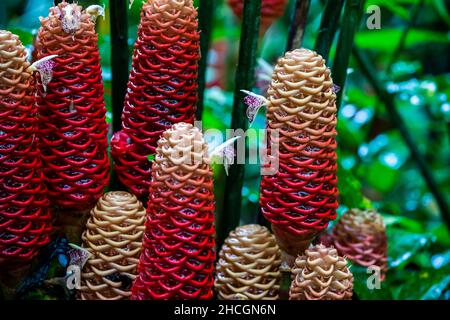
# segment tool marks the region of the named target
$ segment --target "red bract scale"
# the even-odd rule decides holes
[[[261,5],[261,32],[265,32],[275,20],[281,17],[284,13],[286,6],[289,2],[286,0],[262,0]],[[244,0],[227,0],[229,5],[236,16],[238,16],[241,20],[243,13]]]
[[[269,143],[272,130],[278,131],[280,137],[272,143],[279,144],[279,169],[276,174],[263,176],[261,184],[261,194],[260,201],[262,213],[272,224],[272,228],[282,249],[289,254],[296,256],[308,247],[313,238],[322,230],[327,227],[329,221],[335,219],[338,202],[336,152],[336,98],[329,70],[321,56],[311,50],[299,49],[286,53],[285,57],[280,58],[275,68],[268,91],[268,101],[267,111]]]
[[[37,130],[37,112],[35,104],[35,85],[32,74],[32,69],[27,61],[26,52],[24,47],[17,36],[7,31],[0,30],[0,265],[11,267],[29,262],[36,255],[39,248],[48,243],[51,230],[49,203],[41,166],[40,152],[37,148],[37,141],[35,137]]]
[[[199,54],[199,34],[197,30],[197,12],[193,6],[193,0],[153,0],[144,4],[141,14],[141,19],[134,51],[132,67],[122,118],[122,131],[115,134],[111,142],[111,152],[115,165],[115,169],[121,182],[135,194],[143,200],[147,199],[151,176],[151,162],[147,157],[155,153],[157,142],[163,131],[180,122],[193,123],[197,100],[197,78]]]
[[[94,18],[77,5],[63,2],[57,6],[51,8],[48,17],[41,19],[41,27],[38,33],[37,58],[39,59],[47,55],[55,55],[52,79],[46,86],[38,76],[38,109],[40,117],[40,146],[44,163],[44,169],[50,201],[58,207],[79,210],[91,208],[101,196],[109,180],[109,160],[107,154],[107,125],[105,119],[106,111],[103,96],[103,87]]]
[[[147,210],[146,231],[144,235],[143,247],[138,267],[138,276],[132,288],[132,299],[140,300],[149,299],[210,299],[213,295],[212,289],[214,280],[213,276],[215,255],[213,174],[209,164],[210,160],[207,154],[208,147],[201,132],[190,124],[179,123],[163,133],[163,137],[159,140],[156,156],[153,162],[152,180],[150,188],[150,197]]]

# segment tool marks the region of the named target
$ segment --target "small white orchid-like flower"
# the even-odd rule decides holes
[[[103,20],[105,20],[105,4],[102,5],[104,6],[96,5],[92,5],[86,8],[86,12],[91,16],[91,21],[93,21],[95,23],[98,17],[101,16],[103,17]]]
[[[63,11],[60,17],[62,28],[65,32],[71,34],[75,34],[78,29],[80,28],[81,18],[81,11],[76,8],[77,4],[70,4],[66,6],[61,10]]]
[[[210,152],[209,153],[209,157],[214,160],[213,161],[218,159],[223,159],[223,163],[226,174],[228,175],[228,170],[231,164],[233,163],[235,154],[233,145],[235,141],[236,141],[241,138],[241,136],[237,136],[227,140],[223,143],[216,147]]]
[[[244,98],[244,104],[246,104],[247,105],[246,114],[250,122],[250,125],[252,125],[260,108],[269,104],[269,100],[262,96],[246,90],[239,90],[242,92],[248,95]]]
[[[44,91],[45,92],[47,91],[47,87],[48,83],[52,80],[53,72],[54,66],[55,68],[55,63],[52,59],[56,58],[58,56],[56,55],[49,55],[35,62],[28,68],[31,72],[35,72],[35,71],[39,72]]]

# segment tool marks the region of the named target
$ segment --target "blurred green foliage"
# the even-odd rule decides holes
[[[348,73],[347,87],[344,93],[344,102],[339,113],[339,164],[340,214],[350,207],[375,208],[384,215],[388,230],[390,271],[380,290],[369,290],[366,284],[367,270],[352,266],[355,277],[355,291],[359,299],[450,299],[450,235],[447,226],[443,224],[438,208],[394,123],[390,123],[383,105],[352,61]],[[367,0],[365,6],[376,5],[381,6],[382,26],[381,30],[368,30],[365,25],[366,13],[356,36],[356,46],[367,50],[382,79],[386,80],[388,91],[395,95],[396,105],[432,171],[446,199],[450,201],[449,137],[450,123],[450,61],[448,57],[450,46],[450,26],[449,3],[442,0],[403,0]],[[214,17],[213,48],[209,57],[212,63],[220,62],[220,69],[210,68],[207,75],[209,80],[220,80],[221,86],[207,88],[203,123],[203,129],[214,128],[224,132],[231,122],[231,108],[233,101],[234,75],[239,43],[240,24],[223,0],[217,0],[218,4]],[[2,0],[0,11],[0,25],[19,35],[26,46],[31,49],[34,34],[39,26],[38,17],[46,15],[53,0]],[[283,18],[275,22],[260,41],[260,57],[272,65],[284,51],[290,19],[287,11]],[[243,209],[242,223],[257,222],[259,213],[258,207],[260,166],[248,165],[243,193]],[[98,20],[99,44],[101,53],[107,105],[110,109],[111,77],[110,63],[108,1],[106,1],[107,18]],[[312,0],[303,45],[309,48],[313,47],[321,17],[322,1]],[[129,33],[130,55],[136,35],[141,2],[136,0],[129,12]],[[221,208],[225,172],[221,166],[215,166],[217,207]],[[408,27],[414,5],[423,5],[413,27]],[[264,115],[261,111],[252,126],[257,129],[266,127]],[[407,27],[408,31],[403,48],[396,50]],[[79,4],[86,5],[98,2],[79,0]],[[291,0],[288,11],[292,11],[293,1]],[[332,49],[329,60],[335,56]]]

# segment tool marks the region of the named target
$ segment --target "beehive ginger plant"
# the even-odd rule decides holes
[[[136,276],[136,270],[141,250],[142,239],[144,231],[145,209],[136,196],[124,191],[112,191],[103,195],[91,212],[82,236],[83,247],[87,249],[92,257],[88,259],[81,275],[81,287],[79,291],[79,297],[83,300],[114,300],[129,299],[131,295],[131,286]]]
[[[274,237],[267,228],[256,224],[252,224],[238,227],[230,233],[220,251],[219,255],[219,259],[216,265],[216,274],[215,287],[217,291],[219,299],[228,300],[277,300],[279,296],[280,283],[281,277],[280,267],[281,263],[281,253]]]
[[[278,146],[279,168],[275,174],[263,176],[260,187],[260,204],[263,215],[271,222],[273,231],[282,250],[294,258],[305,250],[317,234],[328,226],[329,221],[335,219],[338,202],[336,151],[336,96],[330,72],[321,56],[313,51],[305,49],[296,49],[285,54],[278,62],[274,69],[266,100],[268,145],[269,153],[273,145]],[[276,137],[276,141],[271,141],[272,137]]]
[[[140,300],[151,299],[211,299],[213,295],[215,248],[215,243],[213,177],[207,145],[200,130],[188,123],[178,123],[165,131],[159,141],[152,167],[152,178],[150,186],[150,198],[148,203],[146,225],[141,256],[138,266],[138,276],[132,287],[132,299]]]
[[[37,145],[36,137],[38,126],[37,109],[35,103],[36,84],[33,78],[33,73],[36,69],[36,65],[32,65],[28,62],[25,48],[17,35],[5,30],[0,30],[0,265],[1,273],[26,265],[37,255],[39,249],[49,242],[51,229],[51,219],[47,195],[42,168],[41,155]]]
[[[344,213],[337,222],[332,227],[330,234],[321,236],[320,240],[328,245],[333,245],[338,251],[342,255],[352,262],[365,267],[375,267],[379,268],[381,280],[384,280],[388,267],[387,261],[388,245],[386,230],[382,216],[374,209],[364,210],[353,208]]]
[[[100,197],[109,180],[109,168],[106,114],[99,52],[95,27],[96,12],[92,13],[92,6],[87,11],[77,4],[63,1],[56,6],[50,8],[48,17],[41,18],[41,26],[38,32],[37,56],[39,59],[47,55],[58,55],[53,60],[52,82],[46,83],[45,78],[37,77],[38,87],[37,102],[40,119],[39,138],[50,201],[59,208],[73,210],[84,210],[92,208]]]
[[[143,201],[147,199],[150,184],[152,165],[150,160],[155,153],[157,146],[157,142],[163,132],[174,124],[179,122],[193,123],[197,100],[198,61],[200,57],[200,48],[197,15],[197,11],[194,7],[192,0],[150,0],[145,2],[142,8],[137,40],[134,49],[131,74],[129,79],[122,117],[122,130],[116,133],[111,142],[111,152],[118,177],[123,184]]]

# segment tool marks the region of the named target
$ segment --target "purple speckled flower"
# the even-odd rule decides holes
[[[341,89],[341,87],[335,84],[333,84],[332,89],[335,94],[337,94]]]
[[[247,105],[246,114],[251,124],[253,122],[260,108],[266,103],[266,99],[264,97],[256,95],[257,94],[249,94],[244,98],[243,103]]]
[[[36,65],[36,67],[40,73],[42,84],[45,90],[46,90],[47,84],[51,81],[53,74],[53,69],[55,66],[55,62],[52,60],[48,60],[40,62]]]

